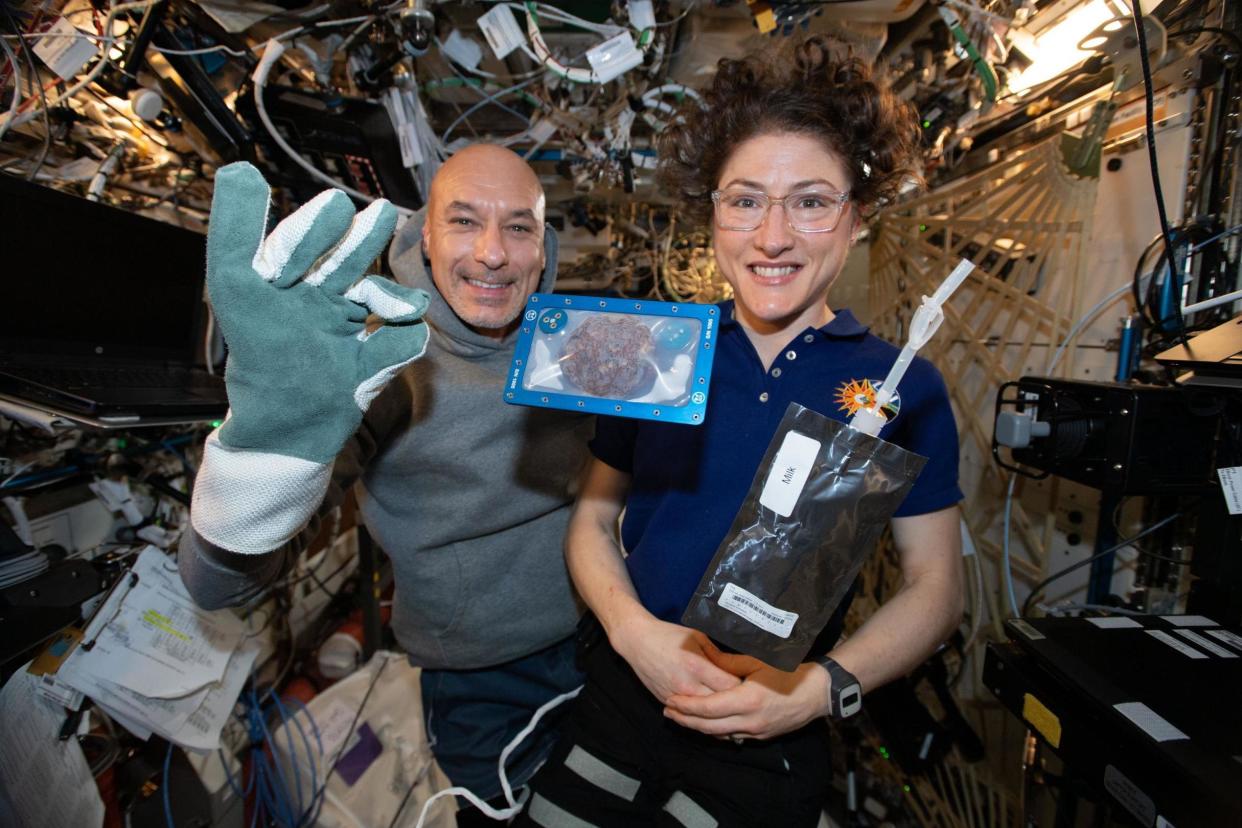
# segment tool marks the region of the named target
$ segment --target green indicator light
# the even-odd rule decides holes
[[[908,794],[911,790],[911,789],[909,785],[903,785],[903,791]]]
[[[931,121],[926,119],[922,121],[922,127],[926,129],[926,128],[930,128],[931,124]]]
[[[918,228],[920,232],[924,232],[928,229],[926,224],[919,224]]]
[[[223,424],[223,420],[214,420],[209,424],[214,428],[219,428]]]

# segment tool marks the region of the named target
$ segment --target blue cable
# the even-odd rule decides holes
[[[253,789],[254,782],[253,765],[251,767],[250,777],[245,791],[238,785],[232,774],[225,756],[223,750],[218,748],[217,752],[225,772],[228,783],[236,795],[243,800],[248,797]]]
[[[324,751],[321,735],[312,715],[306,705],[296,698],[291,698],[290,701],[299,707],[299,712],[304,712],[310,724],[314,735],[319,756],[324,757]],[[298,715],[295,711],[292,720],[298,727],[303,736],[311,769],[312,794],[314,794],[314,789],[318,784],[318,764],[298,720]],[[299,824],[314,825],[321,809],[313,796],[310,806],[303,812]]]
[[[273,810],[279,812],[278,821],[291,828],[295,823],[288,793],[288,788],[283,772],[275,762],[260,747],[259,752],[266,774],[272,778],[267,780],[274,807]],[[256,718],[262,733],[262,743],[273,746],[274,742],[268,729],[256,694],[252,688],[251,693],[253,706],[250,714]]]
[[[314,719],[306,705],[296,698],[290,698],[290,702],[297,705],[300,711],[305,713],[310,724],[317,743],[318,752],[320,756],[324,755],[323,745],[320,732]],[[295,721],[297,714],[295,712]]]
[[[289,787],[273,751],[270,759],[266,753],[262,755],[268,773],[273,776],[268,782],[270,789],[276,796],[276,800],[281,806],[281,812],[288,827],[293,825],[293,803],[289,797]],[[263,712],[263,707],[258,698],[258,694],[251,690],[251,697],[256,718],[263,733],[263,744],[272,747],[276,746],[271,733],[267,728],[267,719]],[[275,786],[279,781],[279,787]]]
[[[0,486],[0,491],[19,488],[28,484],[48,479],[68,476],[79,473],[81,469],[76,465],[71,465],[32,473],[15,478]]]
[[[181,450],[177,449],[171,440],[161,442],[161,446],[179,459],[183,466],[192,476],[197,474],[197,470],[195,466]]]
[[[169,742],[164,761],[163,770],[162,798],[167,828],[175,828],[171,807],[169,793],[171,760],[173,752],[173,743]]]
[[[1230,236],[1242,231],[1242,225],[1238,225],[1222,231],[1191,247],[1189,252],[1192,254],[1197,253],[1210,244],[1225,236]]]
[[[1015,595],[1010,557],[1010,537],[1011,515],[1014,488],[1016,481],[1016,475],[1011,475],[1008,485],[1004,506],[1003,521],[1003,564],[1009,602],[1014,618],[1021,618],[1022,614],[1018,608]]]
[[[280,801],[270,773],[267,769],[267,758],[262,749],[258,747],[254,760],[259,763],[260,769],[258,779],[259,787],[258,792],[260,801],[264,807],[265,813],[279,824],[285,824],[287,814]]]
[[[270,696],[274,707],[288,733],[290,770],[295,774],[297,802],[291,797],[284,770],[275,754],[275,744],[259,694],[252,677],[250,687],[243,692],[239,700],[244,708],[236,717],[246,727],[250,744],[250,768],[244,792],[233,774],[222,749],[217,749],[230,789],[244,801],[254,794],[251,826],[275,824],[284,828],[296,828],[308,823],[307,817],[313,812],[317,818],[318,810],[304,801],[301,783],[301,771],[291,727],[296,727],[311,764],[313,779],[318,772],[309,737],[296,716],[291,719],[282,701],[272,688],[264,692],[263,698]],[[310,720],[320,754],[323,750],[321,733],[304,704],[297,703]]]
[[[296,715],[290,718],[286,714],[282,702],[278,694],[274,694],[273,698],[284,727],[289,736],[290,761],[295,765],[295,778],[297,782],[299,819],[296,824],[300,826],[304,823],[309,812],[309,807],[304,808],[301,794],[300,775],[299,761],[294,749],[290,726],[296,727],[306,752],[307,760],[310,764],[310,783],[312,792],[317,782],[317,764],[312,753],[309,739]],[[307,710],[307,718],[314,722]],[[320,740],[320,751],[322,754],[322,744]]]
[[[252,679],[252,687],[243,693],[242,700],[246,708],[245,722],[248,728],[251,746],[251,759],[255,793],[255,819],[261,810],[265,818],[261,823],[266,825],[269,820],[290,828],[294,825],[293,817],[286,793],[283,788],[283,779],[269,762],[264,746],[271,744],[270,735],[267,731]],[[277,782],[281,782],[281,787],[277,787]]]
[[[278,694],[273,693],[272,698],[282,722],[282,727],[286,731],[290,757],[289,761],[293,768],[297,797],[297,807],[296,811],[299,817],[295,824],[301,826],[306,810],[303,806],[301,783],[300,762],[294,746],[291,724],[296,727],[306,750],[308,761],[312,761],[312,770],[311,785],[313,790],[314,782],[314,769],[313,760],[310,755],[310,742],[300,724],[295,720],[291,721],[285,712],[284,707]]]
[[[257,783],[256,800],[258,807],[262,808],[266,817],[272,810],[270,803],[270,796],[268,788],[268,781],[264,773],[261,768],[256,779]],[[253,761],[258,761],[259,757],[255,756]],[[274,813],[271,818],[278,818]]]

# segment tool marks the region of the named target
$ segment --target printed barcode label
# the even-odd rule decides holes
[[[424,163],[414,126],[407,124],[401,124],[397,130],[397,134],[402,160],[402,165],[408,169]]]
[[[1185,629],[1180,629],[1176,631],[1181,635],[1208,652],[1222,658],[1236,658],[1237,655],[1222,647],[1210,641],[1206,638],[1193,631]]]
[[[788,612],[775,607],[742,588],[730,583],[726,585],[718,601],[720,606],[766,631],[783,639],[788,639],[799,617],[797,613]]]
[[[1219,640],[1229,644],[1242,651],[1242,637],[1226,630],[1211,630],[1206,633]]]
[[[65,80],[69,80],[82,70],[98,50],[85,34],[61,17],[46,31],[47,37],[39,38],[32,47],[34,51],[52,71]]]
[[[1228,511],[1232,515],[1242,514],[1242,467],[1227,467],[1218,469],[1218,475]]]
[[[1141,702],[1126,702],[1112,705],[1115,709],[1146,733],[1150,737],[1159,742],[1188,739],[1188,736],[1149,707]]]
[[[1009,622],[1015,629],[1029,639],[1033,641],[1044,640],[1045,636],[1029,623],[1020,619]]]
[[[821,446],[820,442],[795,431],[790,431],[786,435],[770,467],[760,498],[760,504],[783,517],[789,517],[793,511],[809,476]]]
[[[1142,624],[1139,623],[1132,618],[1122,616],[1118,617],[1089,618],[1085,620],[1092,624],[1102,629],[1127,629],[1142,628]]]
[[[1196,649],[1186,644],[1163,631],[1157,630],[1146,630],[1148,634],[1187,656],[1196,659],[1204,659],[1209,657]]]
[[[1176,627],[1214,627],[1219,626],[1215,621],[1210,618],[1200,615],[1170,615],[1161,617]]]

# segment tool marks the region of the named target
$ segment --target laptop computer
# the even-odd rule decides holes
[[[1242,387],[1242,314],[1228,321],[1195,336],[1188,341],[1188,346],[1179,344],[1155,355],[1156,362],[1180,369],[1189,369],[1189,373],[1177,378],[1181,384],[1215,385],[1229,387]]]
[[[130,212],[0,174],[0,220],[5,262],[0,307],[0,394],[96,422],[134,422],[149,419],[211,419],[225,414],[228,402],[222,379],[194,367],[204,328],[205,238],[200,234]]]

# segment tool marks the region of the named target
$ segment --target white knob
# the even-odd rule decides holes
[[[136,116],[145,121],[152,122],[157,119],[164,106],[163,99],[159,93],[149,88],[139,88],[129,93],[129,101]]]

